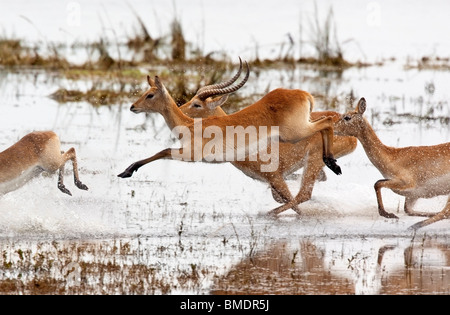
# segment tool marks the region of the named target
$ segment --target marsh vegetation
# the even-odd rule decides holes
[[[229,78],[236,70],[239,55],[230,55],[227,49],[207,51],[200,34],[194,42],[184,19],[175,11],[169,19],[157,21],[166,32],[150,28],[137,9],[130,7],[134,31],[126,37],[116,36],[117,29],[100,29],[99,34],[110,34],[91,42],[56,42],[44,40],[37,43],[4,34],[0,40],[0,135],[0,151],[31,130],[51,129],[58,133],[63,144],[77,147],[80,175],[90,188],[85,194],[71,197],[61,195],[48,174],[35,179],[26,186],[0,198],[0,294],[367,294],[449,294],[449,275],[448,220],[437,223],[416,234],[406,231],[407,227],[421,219],[403,215],[403,202],[398,195],[387,192],[384,205],[399,216],[399,221],[377,217],[373,183],[381,176],[371,165],[360,146],[354,153],[342,159],[343,176],[339,177],[327,172],[328,181],[316,183],[312,200],[302,204],[302,217],[288,211],[276,220],[265,217],[265,213],[276,206],[268,187],[246,176],[227,164],[215,165],[161,161],[142,169],[130,181],[119,180],[116,175],[137,158],[148,156],[175,142],[161,117],[154,115],[134,115],[128,107],[147,87],[146,74],[158,75],[179,105],[194,96],[199,87]],[[367,116],[380,138],[391,146],[425,145],[449,141],[450,107],[448,99],[449,59],[435,54],[407,58],[389,57],[371,61],[347,58],[348,39],[341,39],[337,11],[320,3],[307,18],[303,16],[297,23],[299,29],[275,40],[269,57],[263,53],[264,45],[249,41],[250,53],[244,51],[251,68],[251,77],[242,89],[230,96],[224,110],[231,113],[255,101],[275,87],[299,88],[309,91],[316,98],[316,109],[345,112],[363,95],[372,108]],[[424,212],[442,208],[443,199],[435,198],[418,204]],[[298,192],[299,180],[289,180],[289,188]]]

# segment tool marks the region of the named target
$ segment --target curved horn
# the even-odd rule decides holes
[[[245,62],[247,70],[246,76],[244,78],[240,83],[234,86],[230,87],[221,88],[217,88],[205,90],[199,93],[197,93],[198,98],[202,100],[206,100],[209,97],[220,95],[233,93],[234,92],[241,88],[247,81],[249,77],[250,71],[249,67],[247,62]]]
[[[202,87],[197,91],[196,95],[198,95],[203,92],[207,90],[214,89],[221,89],[229,86],[235,82],[239,77],[241,73],[242,69],[242,61],[240,57],[239,56],[240,65],[239,69],[235,76],[234,76],[229,80],[225,82],[219,83],[217,84],[209,85]]]

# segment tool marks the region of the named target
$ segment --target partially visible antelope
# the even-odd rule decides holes
[[[245,128],[266,127],[269,132],[267,138],[280,140],[284,142],[297,142],[320,132],[322,137],[323,154],[322,158],[325,164],[337,174],[341,174],[341,169],[336,163],[332,152],[333,144],[333,124],[332,117],[322,117],[314,121],[310,121],[310,114],[314,105],[314,99],[308,92],[297,90],[277,89],[271,92],[255,103],[233,114],[226,116],[215,116],[195,121],[183,113],[178,107],[157,75],[153,81],[148,75],[147,80],[150,87],[130,108],[133,113],[154,112],[161,113],[167,124],[173,131],[175,127],[185,127],[189,132],[189,137],[178,135],[183,148],[175,149],[166,149],[149,158],[135,162],[118,176],[124,178],[132,176],[134,172],[144,165],[158,159],[179,159],[183,155],[184,161],[229,162],[225,157],[220,160],[211,160],[204,154],[206,145],[210,143],[210,138],[203,136],[206,128],[217,128],[222,134],[226,136],[228,127],[240,127]],[[207,94],[219,95],[232,93],[242,87],[248,79],[250,71],[246,62],[247,72],[245,77],[239,84],[229,87],[211,87],[203,90],[197,96],[201,99]],[[230,148],[227,144],[227,137],[222,137],[221,147],[217,151],[224,153],[232,149],[236,152],[242,148],[235,146]],[[223,105],[223,97],[212,102],[217,106]],[[258,143],[261,139],[260,134],[258,134]],[[246,155],[249,150],[245,147]]]
[[[75,185],[80,189],[88,191],[88,187],[82,183],[79,179],[75,149],[71,148],[65,153],[60,150],[60,141],[57,135],[51,131],[35,131],[26,135],[16,143],[7,149],[0,153],[0,196],[17,189],[21,187],[30,180],[44,171],[53,173],[59,170],[58,183],[58,188],[64,193],[71,195],[71,193],[65,186],[63,182],[63,175],[65,163],[70,160],[72,161],[74,178]]]
[[[396,193],[405,197],[404,211],[409,215],[431,217],[410,227],[414,230],[443,219],[450,218],[450,142],[431,146],[415,146],[396,148],[384,145],[377,136],[369,123],[363,116],[366,109],[366,100],[361,97],[355,110],[342,115],[341,119],[335,124],[335,130],[337,134],[357,137],[361,143],[372,164],[380,171],[384,178],[376,182],[374,186],[377,198],[379,214],[387,218],[398,218],[394,214],[386,212],[382,201],[381,188],[388,188]],[[438,213],[417,212],[412,209],[418,198],[430,198],[442,195],[448,195],[447,203],[443,210]]]
[[[261,172],[261,165],[263,162],[259,159],[253,162],[247,158],[245,161],[235,161],[231,163],[249,177],[268,183],[271,188],[273,198],[280,203],[288,203],[294,199],[285,181],[285,177],[303,167],[304,167],[300,190],[295,198],[295,202],[291,208],[300,214],[300,210],[296,208],[299,203],[307,201],[311,199],[314,184],[316,180],[324,180],[326,176],[323,170],[324,164],[321,157],[323,156],[322,137],[317,133],[294,144],[286,142],[279,143],[279,167],[273,172]],[[239,76],[240,70],[231,80],[218,84],[200,88],[195,96],[189,101],[180,107],[181,111],[188,116],[194,118],[205,118],[215,116],[225,116],[227,115],[220,106],[217,106],[218,102],[224,104],[229,94],[225,94],[218,98],[213,98],[222,93],[220,89],[226,88],[235,82]],[[340,158],[354,151],[358,142],[355,137],[335,136],[333,143],[333,150],[336,158]],[[335,122],[341,117],[339,113],[326,111],[328,112],[311,112],[311,119],[315,120],[321,117],[332,117]],[[282,211],[275,209],[269,214],[277,214]],[[208,90],[215,90],[215,92],[203,93]]]

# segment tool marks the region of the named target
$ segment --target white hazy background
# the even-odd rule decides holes
[[[309,36],[317,5],[320,21],[324,21],[330,7],[333,9],[338,38],[347,59],[357,61],[374,61],[384,58],[418,58],[431,55],[448,56],[450,50],[449,23],[450,2],[444,0],[382,1],[347,0],[338,1],[322,0],[285,0],[279,1],[257,0],[228,0],[156,1],[152,0],[124,1],[119,0],[107,1],[92,0],[68,1],[51,0],[43,1],[12,1],[0,0],[0,34],[7,36],[14,36],[34,42],[38,41],[53,41],[66,43],[95,41],[102,37],[120,41],[133,34],[138,26],[134,12],[143,20],[152,37],[156,37],[167,34],[171,22],[175,16],[181,21],[187,41],[198,43],[205,53],[213,51],[226,51],[229,56],[240,55],[245,58],[254,56],[257,43],[261,57],[278,54],[280,43],[288,41],[288,33],[296,44],[297,54],[311,53],[310,36]],[[300,49],[299,42],[304,43]]]

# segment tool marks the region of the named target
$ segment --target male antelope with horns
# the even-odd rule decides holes
[[[211,160],[208,155],[212,152],[204,149],[210,145],[211,135],[204,137],[204,130],[211,127],[223,135],[227,135],[227,128],[241,127],[245,129],[253,127],[266,127],[269,132],[265,139],[258,134],[257,139],[262,142],[268,138],[277,138],[284,142],[290,142],[294,143],[311,136],[317,132],[321,133],[323,144],[323,161],[335,174],[341,174],[341,169],[336,163],[332,152],[333,142],[333,117],[322,117],[314,121],[310,121],[310,114],[314,105],[314,99],[308,92],[297,90],[277,89],[271,92],[255,103],[231,115],[211,117],[199,120],[195,120],[185,115],[179,108],[157,75],[153,81],[148,75],[147,80],[150,87],[130,108],[133,113],[154,112],[161,113],[170,129],[181,127],[187,129],[189,133],[178,134],[183,148],[175,149],[165,149],[151,157],[133,163],[123,172],[117,176],[124,178],[129,177],[142,166],[158,159],[182,159],[188,161],[220,162],[231,161],[226,158]],[[247,62],[246,64],[247,72],[244,79],[238,85],[223,87],[223,85],[206,87],[196,95],[199,99],[204,99],[209,95],[218,95],[229,94],[241,88],[248,79],[250,72]],[[224,154],[231,149],[236,157],[236,152],[244,148],[237,146],[231,147],[224,136],[220,143],[221,147],[217,147],[217,142],[215,142],[215,150]],[[215,106],[221,106],[226,96],[217,99],[211,103]],[[245,145],[245,155],[249,152],[248,145]],[[200,134],[198,131],[200,123]]]
[[[79,189],[88,190],[88,187],[82,183],[79,179],[75,149],[71,148],[66,152],[61,152],[60,145],[60,141],[57,135],[51,131],[36,131],[26,135],[13,145],[7,149],[0,153],[0,196],[17,189],[44,171],[51,173],[59,171],[58,182],[58,188],[64,193],[71,195],[71,193],[65,186],[63,182],[63,175],[65,163],[71,159],[73,165],[74,183]]]
[[[326,178],[323,168],[325,166],[322,160],[323,151],[321,134],[317,133],[312,136],[294,143],[283,142],[279,144],[279,166],[274,172],[261,172],[261,165],[266,163],[259,158],[253,161],[248,158],[244,161],[235,161],[231,163],[249,177],[268,183],[271,189],[273,198],[278,202],[284,204],[294,200],[292,209],[300,214],[301,209],[298,209],[298,204],[305,202],[311,199],[314,184],[316,180],[325,180]],[[231,80],[221,83],[200,88],[194,97],[189,101],[180,107],[181,111],[188,116],[194,118],[205,118],[215,116],[225,116],[227,115],[221,106],[217,106],[218,102],[223,105],[230,94],[224,94],[220,98],[214,99],[217,95],[212,92],[207,93],[203,92],[227,87],[233,84],[238,78],[242,69],[242,63],[237,73]],[[357,145],[357,139],[354,137],[340,136],[334,136],[333,149],[336,158],[340,158],[354,151]],[[296,171],[304,166],[301,182],[301,187],[297,195],[293,197],[285,180],[288,175]],[[311,112],[311,118],[314,120],[323,117],[332,117],[334,122],[340,119],[340,114],[335,112],[327,111],[322,112]],[[283,208],[278,208],[273,210],[269,213],[274,215],[282,212]]]

